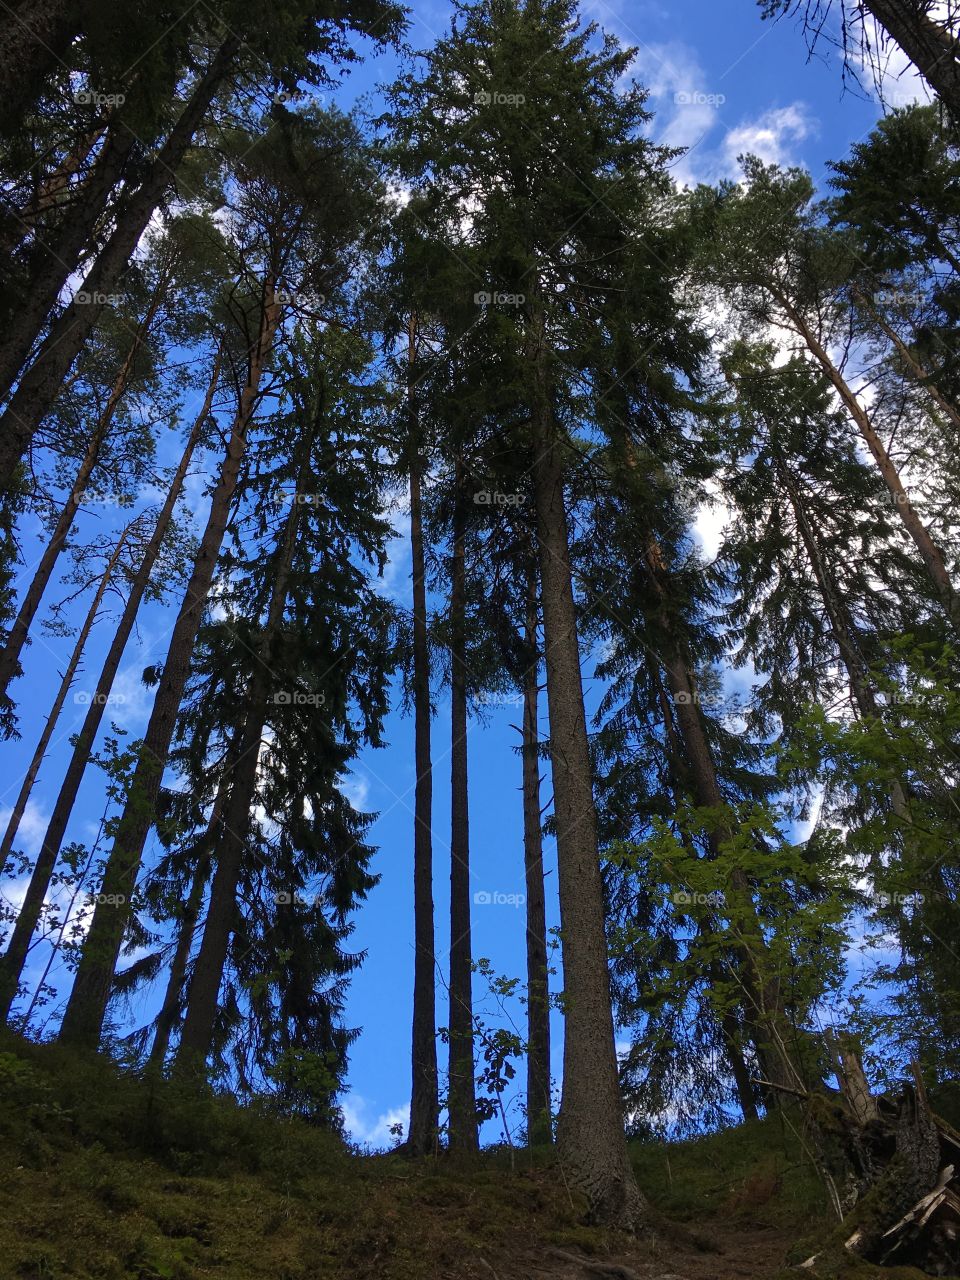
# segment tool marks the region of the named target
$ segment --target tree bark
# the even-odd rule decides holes
[[[62,1041],[94,1049],[98,1044],[145,843],[154,820],[156,803],[200,622],[208,597],[229,515],[250,425],[259,399],[261,380],[279,318],[274,281],[267,281],[258,337],[249,352],[248,371],[191,577],[174,629],[143,745],[105,871],[101,894],[113,899],[116,905],[100,901],[95,909],[60,1032]]]
[[[479,1149],[474,1070],[470,877],[469,850],[467,715],[465,525],[463,467],[458,459],[456,466],[451,569],[450,627],[451,699],[451,764],[450,985],[448,1135],[450,1152],[460,1154],[475,1152]]]
[[[8,1013],[11,999],[10,984],[15,992],[31,938],[36,927],[81,783],[125,648],[131,633],[196,448],[209,415],[220,371],[220,356],[218,352],[201,410],[194,423],[156,524],[136,573],[116,632],[112,641],[70,759],[6,953],[0,960],[0,1020]]]
[[[412,1036],[412,1085],[410,1119],[406,1148],[412,1156],[423,1156],[436,1150],[439,1114],[436,1039],[436,992],[432,851],[432,792],[430,667],[427,623],[426,578],[421,502],[422,472],[419,423],[413,390],[417,319],[412,314],[409,323],[409,403],[411,422],[410,486],[413,617],[413,691],[415,734],[414,871],[414,942],[415,946]]]
[[[535,568],[531,565],[528,576],[524,634],[529,662],[523,677],[522,759],[524,852],[526,909],[527,1026],[527,1065],[526,1086],[528,1143],[533,1146],[552,1142],[550,1071],[550,1017],[541,813],[538,717],[539,681],[538,610],[538,582]]]
[[[45,549],[0,654],[0,703],[6,702],[8,684],[18,674],[20,657],[38,608],[72,528],[76,514],[83,500],[85,489],[98,462],[118,405],[126,391],[135,359],[146,339],[169,283],[170,273],[165,271],[156,285],[147,311],[139,326],[90,438],[74,482],[62,509],[52,536]]]
[[[14,805],[0,848],[0,865],[6,864],[54,730],[77,672],[85,648],[107,590],[110,585],[130,531],[129,525],[120,536],[101,577],[95,594],[80,630],[73,650]],[[19,938],[15,931],[7,950],[0,960],[0,1020],[5,1020],[17,993],[19,981],[49,882],[48,876],[32,927],[21,931]]]
[[[72,301],[53,323],[34,361],[23,375],[0,420],[0,476],[11,477],[28,450],[39,425],[51,407],[72,364],[96,324],[111,291],[116,286],[130,258],[216,94],[227,75],[241,42],[233,35],[221,45],[206,73],[202,76],[142,183],[124,202],[118,214],[115,228]],[[81,294],[90,301],[77,302]]]
[[[559,430],[553,411],[542,307],[537,297],[528,302],[526,349],[534,455],[533,467],[544,627],[544,641],[558,858],[565,1015],[563,1090],[557,1137],[559,1155],[573,1184],[587,1197],[590,1220],[629,1231],[639,1230],[649,1217],[648,1207],[638,1188],[628,1158],[619,1085],[605,930],[605,911],[585,710],[582,690],[576,608],[573,591]]]

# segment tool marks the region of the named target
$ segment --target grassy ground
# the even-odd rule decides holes
[[[102,1059],[78,1059],[50,1046],[38,1046],[0,1036],[0,1279],[8,1280],[328,1280],[552,1277],[556,1280],[583,1280],[592,1267],[620,1265],[646,1280],[714,1280],[777,1276],[791,1242],[831,1226],[824,1195],[796,1133],[776,1119],[683,1143],[636,1143],[631,1150],[642,1187],[665,1218],[653,1245],[630,1242],[581,1225],[581,1209],[550,1152],[486,1152],[472,1168],[455,1167],[447,1160],[409,1162],[398,1156],[361,1156],[346,1150],[332,1136],[311,1127],[124,1075]],[[858,1276],[919,1276],[866,1268]]]

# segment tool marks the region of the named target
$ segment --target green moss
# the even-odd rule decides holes
[[[551,1246],[600,1258],[614,1254],[636,1268],[651,1256],[606,1232],[583,1226],[583,1203],[569,1190],[552,1150],[486,1152],[469,1167],[439,1159],[411,1162],[395,1155],[362,1158],[331,1135],[312,1126],[122,1071],[100,1056],[81,1057],[0,1034],[0,1167],[10,1172],[0,1182],[0,1275],[17,1280],[421,1280],[453,1274],[469,1279],[527,1273],[526,1262]],[[791,1239],[818,1228],[821,1240],[831,1226],[824,1194],[790,1128],[775,1119],[679,1144],[632,1143],[631,1156],[644,1189],[664,1215],[689,1222],[706,1243],[734,1223],[782,1230],[784,1254]],[[684,1258],[696,1253],[696,1242],[668,1222],[658,1244],[674,1273],[685,1274]]]

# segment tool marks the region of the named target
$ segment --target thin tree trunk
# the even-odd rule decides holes
[[[550,1019],[541,812],[538,719],[539,674],[538,615],[538,583],[535,567],[531,564],[528,575],[525,621],[525,646],[529,661],[523,679],[522,760],[525,886],[526,898],[527,1036],[527,1067],[526,1086],[528,1143],[533,1146],[552,1142],[550,1074]]]
[[[54,730],[75,677],[86,645],[130,532],[129,525],[118,540],[101,577],[95,594],[80,630],[73,650],[14,805],[0,848],[0,865],[6,864]],[[11,1004],[16,997],[20,977],[34,929],[24,930],[18,939],[15,932],[7,951],[0,961],[0,1019],[6,1018]],[[44,889],[44,898],[49,882],[49,878]]]
[[[194,423],[156,524],[136,573],[116,632],[112,641],[69,762],[7,950],[0,960],[0,1021],[7,1016],[12,998],[10,991],[15,992],[29,944],[36,927],[82,780],[126,645],[131,633],[196,448],[209,415],[220,371],[220,355],[218,351],[202,408]]]
[[[743,991],[743,1017],[769,1081],[789,1089],[800,1087],[801,1079],[791,1047],[792,1029],[783,1007],[779,976],[769,970],[767,944],[754,905],[751,885],[742,870],[734,869],[729,881],[739,897],[740,919],[731,922],[737,940],[740,965],[738,980]],[[667,607],[667,592],[663,580],[667,571],[656,538],[649,538],[646,561],[660,634],[659,656],[675,713],[690,788],[699,807],[730,813],[719,784],[713,752],[704,726],[692,661],[681,638],[677,635]],[[712,858],[719,855],[721,841],[735,834],[732,822],[706,833]]]
[[[47,212],[61,204],[61,197],[68,191],[71,179],[77,174],[106,130],[108,123],[107,117],[101,117],[101,122],[82,137],[75,149],[66,155],[61,163],[41,182],[33,195],[13,216],[15,223],[0,242],[0,252],[9,255],[19,246]],[[82,184],[73,193],[72,199],[81,199],[84,193]]]
[[[250,351],[247,375],[190,580],[174,629],[141,752],[105,871],[102,893],[113,902],[99,901],[93,915],[59,1036],[66,1042],[93,1048],[97,1047],[145,843],[154,820],[157,799],[198,630],[210,590],[230,512],[248,432],[259,397],[261,380],[280,314],[273,281],[267,282],[258,338]]]
[[[215,822],[219,822],[219,816],[215,810],[205,836],[205,846],[199,858],[178,926],[177,940],[163,1002],[155,1023],[155,1033],[148,1060],[148,1067],[157,1071],[162,1070],[168,1052],[170,1039],[176,1021],[184,986],[189,958],[210,873],[211,865],[207,842],[212,839]]]
[[[29,279],[29,287],[19,289],[20,304],[6,314],[3,346],[0,350],[0,395],[6,397],[17,380],[71,276],[77,269],[110,197],[121,181],[130,152],[136,143],[136,136],[125,126],[118,121],[108,129],[104,142],[78,200],[57,230],[57,238],[50,251],[44,252]]]
[[[466,627],[465,519],[462,463],[456,464],[451,575],[450,624],[451,699],[451,765],[450,988],[448,1134],[450,1152],[463,1153],[478,1151],[473,1039],[472,972],[468,794]]]
[[[18,672],[20,657],[38,608],[72,528],[75,517],[84,497],[84,491],[98,462],[118,405],[126,391],[135,359],[144,343],[169,284],[170,272],[164,271],[154,290],[148,309],[139,326],[111,390],[106,404],[89,438],[86,451],[53,533],[44,551],[0,654],[0,703],[6,702],[8,685]]]
[[[956,119],[960,119],[960,46],[948,31],[938,25],[908,0],[862,0],[865,6],[919,70]]]
[[[406,1147],[411,1156],[427,1155],[436,1149],[439,1113],[436,1038],[436,990],[432,850],[432,792],[430,667],[427,623],[426,578],[421,502],[422,468],[419,425],[413,390],[417,318],[413,313],[409,321],[409,403],[411,422],[410,486],[413,617],[413,686],[415,749],[414,856],[414,979],[412,1033],[412,1084],[410,1118]]]
[[[943,413],[948,417],[955,427],[960,428],[960,412],[944,395],[932,380],[930,375],[894,328],[888,322],[880,309],[873,304],[860,288],[855,288],[852,293],[853,300],[868,312],[896,350],[914,381],[923,387]]]
[[[221,45],[205,74],[200,78],[180,116],[139,187],[124,202],[118,214],[115,228],[74,298],[54,322],[35,360],[23,375],[0,421],[0,476],[11,477],[29,449],[37,429],[54,402],[71,365],[94,328],[110,294],[116,286],[156,208],[180,164],[215,95],[229,72],[240,44],[239,38],[231,36]]]
[[[744,1120],[757,1119],[756,1092],[744,1057],[744,1038],[736,1013],[728,1007],[723,1013],[715,1016],[719,1032],[733,1077],[739,1103]],[[663,669],[658,667],[656,671],[657,692],[668,746],[671,782],[675,805],[679,805],[683,794],[690,791],[690,775],[683,746],[674,723],[673,703],[663,683]],[[730,971],[731,959],[718,953],[708,966],[707,977],[710,987],[721,990],[726,976],[723,970]],[[695,844],[688,831],[681,830],[680,838],[690,857],[698,856]],[[698,930],[705,934],[717,931],[716,921],[707,916],[698,923]],[[755,1044],[760,1038],[745,1011],[744,1027]]]
[[[558,1126],[558,1152],[573,1184],[586,1195],[591,1220],[630,1231],[643,1227],[649,1210],[638,1188],[627,1154],[617,1065],[605,929],[605,912],[587,731],[564,494],[561,444],[552,406],[541,303],[536,298],[529,304],[526,358],[531,387],[535,491],[544,628],[544,639],[558,859],[565,1012],[563,1094]]]
[[[758,1114],[753,1083],[744,1057],[742,1037],[737,1019],[732,1011],[728,1010],[719,1018],[726,1056],[731,1068],[740,1108],[745,1121],[757,1120]]]
[[[850,413],[874,459],[900,518],[919,553],[934,591],[954,629],[960,633],[960,601],[947,568],[944,554],[912,505],[895,466],[873,426],[869,416],[817,337],[796,308],[782,297],[778,297],[781,306],[818,361]]]
[[[845,603],[834,589],[834,580],[824,561],[818,539],[809,519],[801,495],[785,461],[778,454],[776,463],[778,472],[786,490],[803,544],[830,622],[831,632],[847,673],[854,702],[861,717],[880,722],[880,709],[870,680],[867,666],[855,637],[855,631]],[[899,780],[891,785],[891,808],[900,822],[910,825],[911,819],[905,789]]]
[[[285,615],[289,577],[295,551],[301,504],[291,502],[275,554],[267,617],[257,645],[250,683],[244,695],[245,714],[226,766],[226,789],[222,817],[215,831],[214,870],[206,921],[188,992],[187,1009],[174,1062],[177,1073],[193,1071],[203,1074],[214,1031],[220,988],[237,910],[237,891],[242,870],[243,855],[256,795],[257,775],[273,675],[271,655]],[[310,441],[304,440],[297,468],[297,492],[302,491]]]

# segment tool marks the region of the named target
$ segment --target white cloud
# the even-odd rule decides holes
[[[710,85],[694,49],[680,41],[661,44],[644,44],[638,50],[628,75],[649,89],[651,109],[655,112],[653,133],[657,142],[670,147],[687,149],[688,154],[675,163],[673,170],[678,181],[688,186],[708,176],[700,171],[700,150],[705,139],[718,125],[725,96]]]
[[[372,1117],[372,1105],[369,1100],[356,1093],[347,1093],[340,1103],[346,1130],[353,1143],[375,1147],[390,1147],[396,1142],[395,1136],[390,1133],[390,1127],[402,1123],[405,1132],[409,1117],[409,1104],[398,1105]]]
[[[39,807],[35,800],[31,799],[27,803],[24,814],[20,821],[14,845],[15,849],[32,856],[37,854],[49,821],[49,813]],[[3,806],[0,810],[0,831],[5,831],[13,810],[11,806]]]
[[[786,107],[770,109],[754,120],[744,122],[727,132],[722,145],[723,170],[726,176],[739,176],[738,156],[750,154],[757,155],[764,163],[785,165],[796,162],[794,147],[817,133],[817,123],[809,114],[806,105],[801,102],[795,102]]]
[[[339,780],[338,788],[355,810],[362,812],[366,811],[370,788],[370,780],[366,775],[352,772]]]

